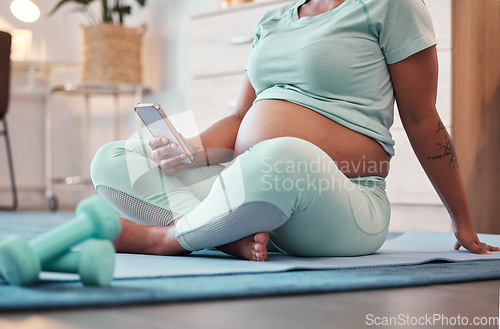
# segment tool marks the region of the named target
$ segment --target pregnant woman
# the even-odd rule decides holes
[[[473,226],[452,142],[435,108],[438,70],[434,33],[431,20],[423,0],[296,0],[267,12],[256,27],[254,40],[236,110],[197,136],[187,140],[196,161],[189,165],[183,163],[184,155],[171,156],[171,152],[178,146],[159,136],[147,142],[140,140],[119,141],[105,145],[97,153],[91,167],[92,178],[98,192],[113,204],[121,216],[122,232],[114,243],[118,252],[144,253],[163,255],[184,255],[196,250],[213,247],[245,259],[266,261],[269,246],[296,256],[353,256],[373,253],[383,244],[388,230],[390,207],[385,191],[385,181],[395,146],[388,128],[392,125],[395,99],[406,132],[413,148],[433,185],[450,213],[457,240],[455,250],[461,246],[475,253],[489,253],[500,249],[480,243]]]

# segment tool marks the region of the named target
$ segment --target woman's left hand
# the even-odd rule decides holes
[[[455,243],[454,249],[457,250],[462,247],[474,253],[479,254],[490,254],[494,251],[500,251],[500,248],[496,247],[480,242],[480,241],[475,230],[470,230],[463,229],[461,230],[457,229],[455,233],[457,240],[456,245]]]

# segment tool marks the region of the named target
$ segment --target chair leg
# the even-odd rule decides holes
[[[8,134],[7,125],[5,118],[2,118],[3,126],[4,129],[1,133],[4,135],[5,139],[9,169],[11,186],[12,195],[13,203],[9,206],[0,206],[0,210],[12,210],[12,211],[17,209],[18,202],[16,185],[15,183],[14,170],[12,156]]]

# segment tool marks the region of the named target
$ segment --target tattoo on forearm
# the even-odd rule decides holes
[[[196,146],[194,145],[190,142],[188,142],[191,148],[193,153],[197,153],[199,152],[201,148],[200,146]]]
[[[459,167],[455,150],[451,138],[450,138],[444,125],[440,119],[438,122],[438,127],[436,132],[441,134],[444,138],[444,143],[437,143],[443,153],[437,155],[428,157],[428,159],[433,159],[431,160],[437,159],[448,158],[449,162],[448,165],[455,169]]]

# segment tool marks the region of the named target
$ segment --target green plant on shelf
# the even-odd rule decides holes
[[[51,15],[67,4],[73,4],[77,5],[77,11],[86,13],[90,21],[94,24],[106,23],[123,25],[125,16],[131,14],[132,8],[128,1],[121,0],[60,0],[48,15]],[[91,5],[96,2],[101,2],[100,15],[96,13],[95,8]],[[140,6],[144,6],[147,0],[135,0]]]

